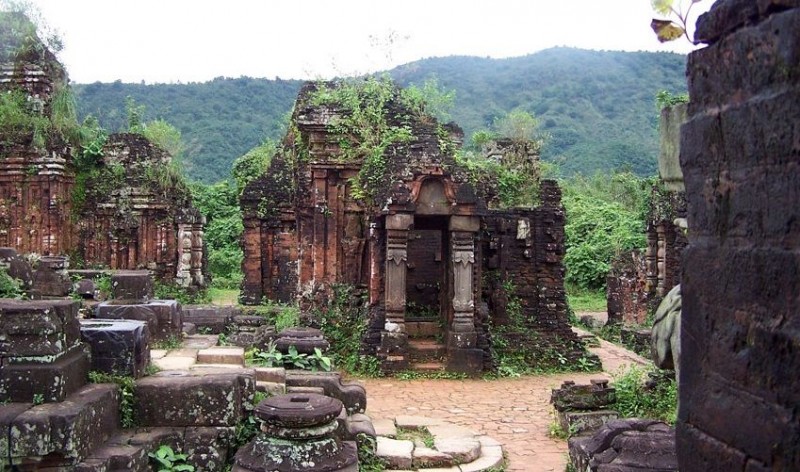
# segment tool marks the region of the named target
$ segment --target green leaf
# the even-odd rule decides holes
[[[670,13],[675,0],[651,0],[651,5],[654,11],[658,12],[659,14],[666,15]]]
[[[177,465],[173,467],[172,471],[181,471],[194,472],[195,470],[194,466],[187,464],[180,464],[182,465]]]
[[[680,37],[685,33],[684,29],[672,21],[653,19],[651,23],[651,27],[656,34],[660,43],[672,41]]]

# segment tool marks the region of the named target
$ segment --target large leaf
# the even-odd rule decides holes
[[[670,14],[671,10],[675,0],[651,0],[651,4],[653,9],[660,14],[665,15]]]
[[[651,23],[651,27],[656,34],[660,42],[665,42],[672,41],[682,36],[685,32],[683,28],[672,21],[666,20],[653,19]]]

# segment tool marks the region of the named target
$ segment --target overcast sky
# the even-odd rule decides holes
[[[149,83],[207,81],[215,77],[322,78],[383,70],[422,58],[453,55],[469,55],[500,58],[527,55],[556,45],[602,50],[637,50],[688,52],[691,46],[684,39],[668,46],[659,44],[649,26],[653,14],[649,0],[493,0],[489,1],[411,0],[300,0],[288,1],[224,0],[33,0],[51,26],[60,31],[66,47],[60,55],[74,83],[117,81]],[[694,8],[707,10],[712,0],[706,0]]]

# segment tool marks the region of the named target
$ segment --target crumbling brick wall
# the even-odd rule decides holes
[[[690,54],[687,69],[690,98],[688,121],[682,128],[681,159],[687,194],[690,244],[684,258],[680,403],[677,427],[677,446],[681,471],[733,471],[800,470],[800,394],[795,373],[800,372],[800,258],[800,65],[800,2],[793,0],[765,0],[757,1],[720,0],[697,23],[696,38],[710,45]]]
[[[565,212],[561,202],[561,191],[555,181],[543,180],[541,184],[541,205],[533,209],[521,209],[505,211],[492,211],[485,219],[486,233],[482,249],[484,272],[481,276],[486,283],[483,296],[488,302],[494,325],[506,325],[514,323],[512,310],[520,309],[525,328],[536,335],[527,338],[523,333],[510,334],[507,339],[516,350],[521,345],[538,352],[540,362],[553,355],[552,362],[559,354],[572,363],[587,355],[584,349],[579,343],[568,322],[566,296],[564,288],[564,237]]]

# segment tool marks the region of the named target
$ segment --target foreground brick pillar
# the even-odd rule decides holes
[[[796,374],[800,371],[800,81],[800,9],[799,0],[721,0],[698,22],[697,37],[710,45],[689,55],[688,69],[690,103],[689,120],[682,129],[681,158],[687,193],[690,244],[684,257],[682,356],[677,444],[681,471],[733,471],[800,470],[800,390]]]

